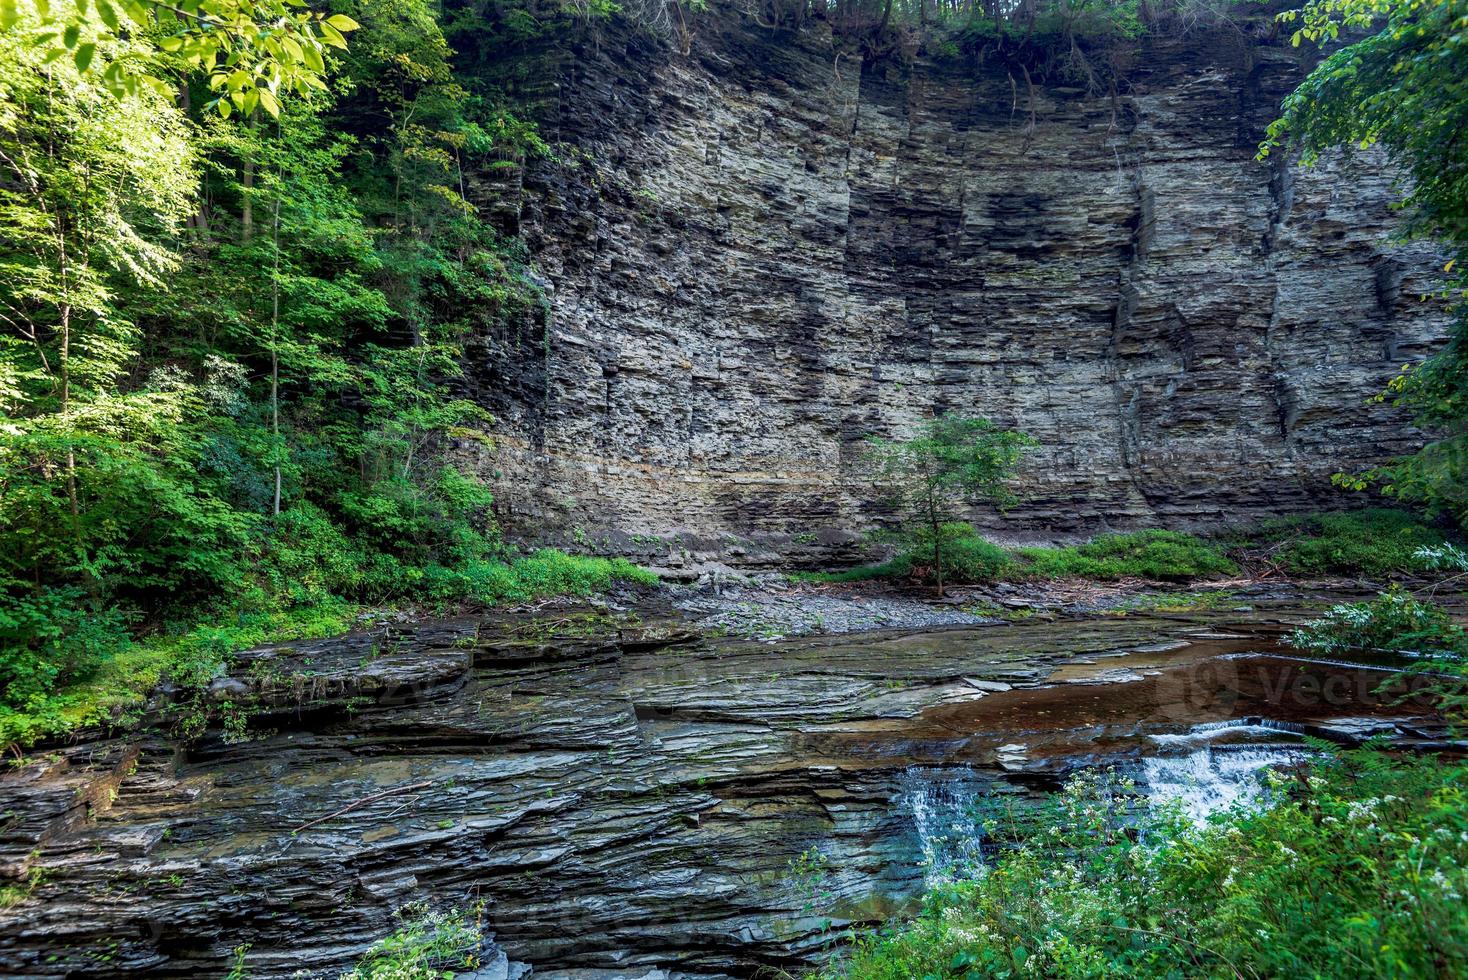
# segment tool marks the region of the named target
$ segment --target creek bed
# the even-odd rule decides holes
[[[45,977],[223,975],[232,949],[248,942],[252,977],[288,977],[302,967],[332,975],[392,928],[392,910],[410,901],[483,902],[499,948],[543,977],[744,976],[815,961],[839,934],[902,910],[935,873],[983,857],[984,841],[964,831],[976,803],[1030,804],[1085,766],[1118,765],[1159,795],[1180,796],[1195,815],[1252,793],[1258,767],[1299,753],[1306,733],[1346,742],[1385,733],[1404,745],[1441,737],[1422,706],[1374,693],[1396,664],[1310,661],[1280,648],[1282,630],[1308,613],[1277,609],[1190,616],[1108,618],[799,638],[772,643],[694,638],[676,622],[623,624],[599,631],[469,618],[422,625],[392,638],[356,636],[256,651],[242,659],[237,679],[261,704],[248,741],[232,744],[216,734],[188,747],[156,735],[64,745],[0,776],[0,862],[38,882],[28,901],[0,912],[0,974]],[[805,854],[822,865],[818,903],[789,863]]]

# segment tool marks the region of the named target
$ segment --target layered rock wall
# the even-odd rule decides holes
[[[939,410],[979,414],[1029,431],[1042,443],[1021,472],[1022,505],[1005,517],[974,513],[988,527],[1062,534],[1151,525],[1215,525],[1338,502],[1329,474],[1410,449],[1418,437],[1390,407],[1362,405],[1404,363],[1423,357],[1446,329],[1442,310],[1418,298],[1433,289],[1434,250],[1394,242],[1393,178],[1376,155],[1304,169],[1254,159],[1259,138],[1302,72],[1291,51],[1231,30],[1140,42],[1124,58],[1115,92],[1055,73],[1029,90],[1016,67],[995,56],[837,56],[829,31],[772,32],[729,16],[702,19],[687,53],[616,27],[548,59],[538,113],[545,135],[571,150],[526,172],[516,211],[550,298],[544,317],[471,352],[473,387],[500,415],[500,445],[476,462],[495,476],[510,525],[618,547],[674,536],[734,561],[812,557],[884,516],[858,459],[865,436],[901,434]]]

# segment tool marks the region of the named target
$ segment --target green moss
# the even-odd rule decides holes
[[[1106,535],[1082,545],[1062,548],[1021,548],[1017,553],[1024,562],[1026,573],[1037,578],[1080,578],[1113,579],[1132,577],[1160,580],[1178,581],[1238,573],[1238,567],[1218,548],[1194,536],[1172,531],[1148,530],[1134,533]]]

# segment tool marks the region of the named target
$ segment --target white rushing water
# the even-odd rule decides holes
[[[981,863],[982,817],[980,811],[983,798],[980,781],[969,766],[950,769],[922,769],[914,767],[904,774],[898,802],[903,813],[910,818],[920,852],[920,864],[928,884],[965,874]]]
[[[1267,743],[1260,739],[1279,736],[1290,727],[1253,719],[1196,726],[1185,733],[1152,736],[1162,754],[1144,758],[1129,768],[1139,790],[1155,803],[1179,802],[1186,816],[1201,825],[1209,815],[1232,807],[1258,805],[1268,792],[1264,772],[1268,767],[1300,761],[1310,753],[1297,743]],[[982,823],[987,816],[1003,819],[1003,808],[987,795],[987,783],[970,767],[938,768],[913,767],[904,774],[896,803],[909,822],[917,847],[916,859],[929,885],[970,874],[984,862]]]
[[[1206,745],[1181,756],[1156,756],[1143,759],[1136,780],[1155,803],[1181,802],[1184,813],[1196,823],[1204,823],[1210,814],[1238,805],[1255,805],[1262,800],[1266,787],[1263,772],[1270,766],[1297,761],[1307,754],[1301,748],[1287,745]]]

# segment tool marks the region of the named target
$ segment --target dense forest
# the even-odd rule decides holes
[[[738,17],[791,39],[818,29],[861,59],[937,56],[1001,60],[1017,85],[1064,84],[1115,95],[1124,83],[1115,57],[1136,39],[1226,28],[1300,48],[1312,67],[1257,151],[1305,159],[1380,146],[1402,174],[1404,232],[1443,247],[1441,295],[1458,317],[1446,346],[1360,399],[1391,403],[1426,434],[1419,453],[1335,479],[1342,488],[1413,512],[1349,527],[1349,555],[1300,566],[1312,572],[1372,561],[1382,530],[1409,536],[1415,569],[1460,575],[1468,566],[1451,542],[1468,521],[1468,90],[1468,3],[1463,0],[1310,0],[1299,10],[1220,0],[751,0],[728,8],[719,0],[505,0],[0,0],[0,744],[19,756],[73,732],[135,725],[160,679],[179,691],[163,726],[186,739],[216,725],[242,733],[240,706],[203,695],[235,652],[262,643],[336,634],[393,605],[433,614],[657,582],[655,575],[621,558],[523,550],[498,530],[490,487],[454,460],[455,449],[495,440],[495,420],[464,386],[465,345],[547,312],[527,245],[493,217],[500,176],[527,165],[572,166],[577,148],[549,142],[518,103],[511,64],[526,51],[621,22],[676,50],[698,44],[699,18]],[[1162,975],[1187,952],[1194,975],[1325,973],[1350,958],[1350,974],[1450,975],[1468,959],[1454,860],[1466,825],[1461,770],[1353,756],[1323,774],[1313,812],[1281,808],[1247,818],[1247,836],[1330,853],[1342,821],[1371,868],[1354,899],[1318,899],[1318,919],[1274,909],[1355,870],[1325,856],[1299,867],[1221,830],[1211,838],[1166,815],[1138,837],[1105,798],[1064,802],[1064,848],[1021,851],[1000,873],[937,894],[910,930],[866,939],[839,972],[863,976],[1009,976],[1043,951],[1046,975]],[[1006,432],[998,462],[946,441],[937,422],[929,444],[885,443],[914,504],[914,524],[890,563],[822,581],[918,576],[974,581],[1013,576],[1181,579],[1239,572],[1224,550],[1163,531],[1053,552],[1006,554],[938,505],[945,471],[964,497],[1004,498],[1003,482],[1029,437]],[[1463,629],[1429,603],[1390,592],[1295,638],[1303,649],[1429,649],[1447,677],[1462,676]],[[453,917],[416,937],[414,968],[448,961],[480,939]],[[1433,801],[1398,813],[1405,837],[1376,840],[1353,815],[1363,795],[1384,815],[1395,793]],[[1234,860],[1273,869],[1258,883],[1208,907]],[[1278,913],[1268,957],[1254,948],[1249,902]],[[1178,905],[1210,909],[1181,940],[1159,939]],[[1410,879],[1420,916],[1399,921],[1384,894]],[[1148,833],[1182,842],[1173,850],[1144,849]],[[1460,715],[1459,690],[1446,682],[1437,693]],[[1406,836],[1448,841],[1429,857]],[[1064,880],[1041,900],[1031,887],[1048,876]],[[1339,921],[1358,931],[1331,938],[1316,931]],[[1103,841],[1088,863],[1061,860]]]

